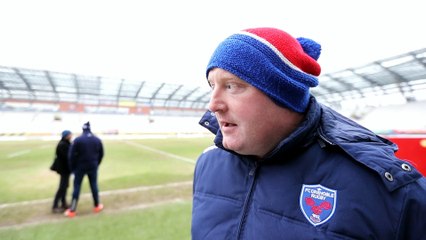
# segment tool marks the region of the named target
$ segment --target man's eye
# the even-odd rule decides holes
[[[232,89],[236,87],[235,84],[227,84],[226,87],[228,89]]]

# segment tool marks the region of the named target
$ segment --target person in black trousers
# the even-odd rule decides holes
[[[91,131],[90,123],[86,122],[82,128],[83,132],[81,135],[74,139],[69,151],[69,163],[70,169],[74,176],[74,186],[72,197],[71,206],[64,213],[66,217],[75,217],[80,193],[81,186],[84,176],[87,175],[88,177],[93,199],[93,206],[94,204],[93,212],[97,213],[101,211],[104,207],[99,198],[98,181],[97,183],[99,165],[100,165],[104,155],[104,151],[102,141],[95,135]]]
[[[68,161],[68,152],[70,147],[72,135],[71,131],[67,130],[64,130],[61,135],[61,139],[58,143],[56,148],[55,157],[54,161],[50,169],[57,172],[60,176],[59,186],[56,192],[53,203],[52,210],[53,213],[61,213],[65,211],[69,206],[66,200],[67,190],[69,185],[70,171]]]

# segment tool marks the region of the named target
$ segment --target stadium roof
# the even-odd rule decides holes
[[[12,100],[62,102],[69,102],[104,105],[119,105],[124,103],[154,107],[173,108],[206,109],[210,95],[210,89],[179,84],[159,83],[144,81],[132,81],[124,79],[114,79],[97,76],[88,76],[69,73],[63,73],[46,70],[39,70],[0,66],[0,97],[1,101]],[[339,106],[342,101],[349,100],[358,100],[374,96],[393,95],[401,96],[407,101],[413,101],[426,99],[426,48],[390,58],[379,60],[361,67],[346,69],[342,71],[333,73],[325,73],[319,77],[320,85],[312,90],[312,94],[316,96],[319,101],[330,105]]]
[[[426,99],[426,48],[414,51],[390,58],[379,60],[361,67],[344,69],[346,70],[333,73],[321,75],[319,79],[319,86],[312,89],[312,94],[316,96],[319,101],[327,103],[331,105],[338,106],[344,101],[351,100],[370,99],[378,99],[374,97],[381,97],[385,96],[403,100],[398,103],[402,104],[406,102],[418,101]]]

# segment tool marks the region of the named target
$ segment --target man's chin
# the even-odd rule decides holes
[[[224,140],[222,142],[223,145],[226,149],[239,153],[241,152],[241,145],[238,143],[229,139],[224,138]]]

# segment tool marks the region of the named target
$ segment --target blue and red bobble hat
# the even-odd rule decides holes
[[[221,68],[233,74],[257,88],[264,93],[280,106],[287,108],[300,113],[304,112],[308,106],[310,95],[309,88],[317,86],[321,68],[317,61],[321,52],[321,45],[312,40],[307,38],[295,38],[283,31],[275,28],[253,28],[244,30],[236,34],[230,36],[220,43],[214,52],[207,67],[206,76],[208,77],[209,71],[215,68]]]

